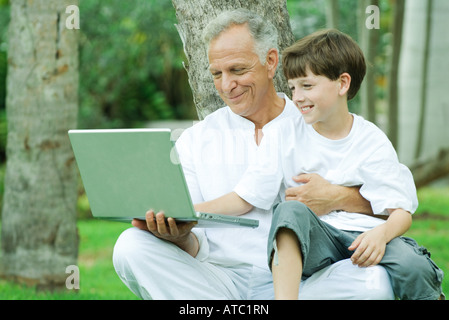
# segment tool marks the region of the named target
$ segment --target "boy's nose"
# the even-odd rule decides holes
[[[293,95],[292,98],[293,102],[297,103],[296,104],[300,102],[303,102],[305,99],[304,95],[298,90],[295,90]]]

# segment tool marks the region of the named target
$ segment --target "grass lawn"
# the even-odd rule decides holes
[[[129,224],[88,219],[78,220],[78,226],[81,239],[78,265],[80,269],[80,290],[76,293],[72,291],[56,293],[36,293],[35,289],[0,280],[0,300],[36,299],[45,300],[49,299],[68,300],[82,299],[89,300],[137,299],[118,278],[112,266],[112,251],[116,240],[122,231],[129,227]],[[443,284],[443,290],[448,297],[449,290],[449,187],[444,188],[424,188],[419,190],[418,195],[420,202],[420,206],[414,217],[413,225],[406,235],[417,240],[419,244],[426,247],[432,254],[432,258],[445,273],[446,277]]]
[[[78,266],[80,270],[80,289],[55,293],[41,292],[37,293],[35,289],[5,281],[0,279],[0,299],[5,299],[20,300],[18,299],[49,300],[55,299],[62,300],[105,300],[118,299],[122,300],[137,299],[137,297],[124,285],[115,272],[112,263],[112,255],[113,247],[117,238],[121,232],[130,227],[130,224],[89,219],[78,220],[80,239]]]

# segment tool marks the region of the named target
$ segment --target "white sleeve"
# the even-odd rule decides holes
[[[387,143],[373,153],[360,169],[360,173],[364,182],[360,190],[361,195],[371,203],[374,214],[388,214],[387,209],[395,209],[400,208],[413,213],[417,210],[418,202],[415,184],[410,170],[404,165],[399,162],[395,150],[391,144]]]
[[[255,157],[238,183],[234,190],[240,197],[252,205],[259,208],[267,210],[271,208],[278,194],[283,177],[283,173],[281,159],[281,153],[280,139],[278,139],[278,134],[272,134],[270,135],[265,135],[257,150]]]

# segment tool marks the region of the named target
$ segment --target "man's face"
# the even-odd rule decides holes
[[[251,119],[256,113],[260,111],[264,101],[264,97],[272,83],[270,82],[271,72],[269,72],[268,63],[264,65],[260,62],[259,56],[255,53],[253,40],[246,25],[235,25],[222,32],[217,38],[211,41],[209,48],[209,69],[213,76],[215,86],[220,96],[233,112],[241,116]]]

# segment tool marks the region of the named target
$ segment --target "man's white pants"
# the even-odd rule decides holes
[[[116,272],[122,280],[134,294],[143,299],[183,299],[188,300],[195,299],[210,300],[215,299],[226,300],[230,299],[235,300],[241,299],[250,300],[269,300],[274,298],[272,276],[269,270],[247,265],[231,267],[226,267],[195,259],[175,245],[159,239],[147,232],[134,228],[130,228],[121,234],[114,248],[113,261]],[[301,283],[299,299],[371,299],[375,300],[394,299],[389,277],[384,268],[379,266],[360,268],[354,265],[348,260],[342,260],[316,273],[311,277]]]

